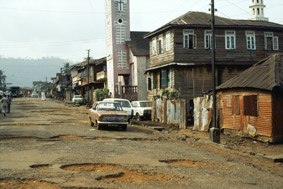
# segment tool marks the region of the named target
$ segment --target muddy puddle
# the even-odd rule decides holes
[[[78,171],[99,172],[100,176],[95,178],[96,180],[101,181],[119,183],[140,183],[155,182],[159,183],[170,182],[174,182],[181,179],[188,180],[188,178],[182,178],[170,175],[161,174],[144,172],[140,170],[132,170],[121,167],[123,166],[112,164],[73,164],[75,165],[70,165],[62,166],[61,168],[65,170],[72,171]]]

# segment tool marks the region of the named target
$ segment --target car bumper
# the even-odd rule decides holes
[[[129,123],[127,122],[110,122],[98,121],[98,124],[109,125],[126,125]]]

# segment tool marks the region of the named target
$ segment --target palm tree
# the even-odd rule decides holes
[[[6,79],[6,75],[4,75],[4,73],[1,69],[0,72],[0,86],[1,88],[4,87]]]

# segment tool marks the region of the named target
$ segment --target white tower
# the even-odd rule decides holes
[[[107,70],[107,84],[109,90],[112,94],[114,98],[117,94],[118,86],[129,85],[131,76],[130,75],[129,52],[126,43],[126,39],[130,39],[130,27],[129,4],[129,0],[105,0],[106,24],[106,36]]]
[[[268,21],[268,18],[264,17],[264,8],[266,7],[263,2],[263,0],[252,0],[252,5],[250,7],[252,10],[252,16],[251,20],[257,20],[264,21]]]

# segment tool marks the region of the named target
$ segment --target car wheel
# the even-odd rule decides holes
[[[137,121],[141,121],[141,118],[138,112],[136,115],[136,119]]]
[[[91,118],[89,118],[90,126],[94,126],[94,123],[92,122]]]
[[[98,130],[102,130],[102,126],[98,124],[97,123],[97,128]]]
[[[127,131],[127,125],[123,126],[122,125],[122,130],[125,131]]]

